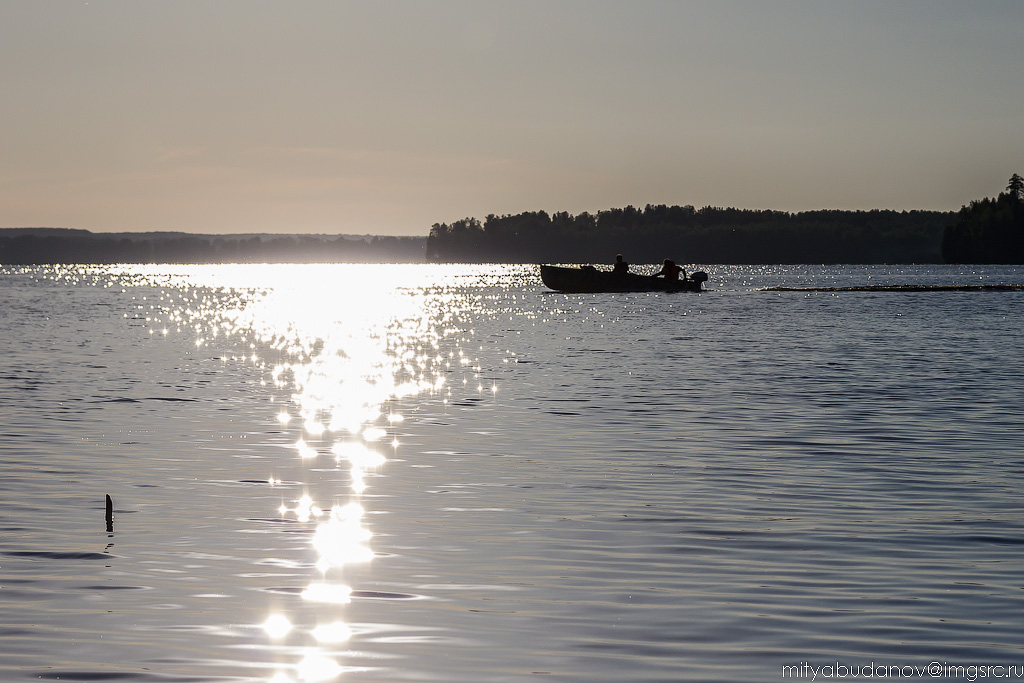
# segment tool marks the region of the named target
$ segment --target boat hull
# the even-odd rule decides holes
[[[599,271],[591,267],[572,268],[541,265],[541,277],[544,285],[553,290],[572,293],[635,292],[659,291],[670,292],[680,291],[687,292],[702,292],[702,284],[707,278],[706,274],[696,272],[693,279],[674,281],[631,273],[618,275],[605,271]]]

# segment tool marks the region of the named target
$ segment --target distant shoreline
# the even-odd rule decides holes
[[[400,236],[302,234],[298,235],[257,233],[234,235],[212,235],[177,232],[95,233],[81,229],[40,227],[36,228],[0,228],[0,264],[9,265],[148,263],[188,263],[192,264],[243,263],[422,263],[426,261],[426,236]]]

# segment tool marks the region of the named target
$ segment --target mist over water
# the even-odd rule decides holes
[[[565,295],[544,290],[534,266],[163,266],[0,269],[0,467],[0,680],[181,681],[778,681],[786,664],[1024,664],[1021,553],[1024,548],[1021,292],[978,290],[978,286],[1024,284],[1019,267],[704,267],[711,275],[706,293]],[[900,287],[971,287],[966,291],[899,291]],[[113,498],[112,531],[105,526],[105,494]]]

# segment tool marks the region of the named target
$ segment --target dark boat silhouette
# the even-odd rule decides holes
[[[592,266],[584,266],[573,268],[545,265],[540,265],[541,277],[544,285],[553,290],[572,293],[671,291],[699,292],[703,290],[703,283],[707,281],[709,275],[702,271],[695,272],[685,279],[673,280],[630,273],[622,274],[614,274],[608,271],[600,271]]]

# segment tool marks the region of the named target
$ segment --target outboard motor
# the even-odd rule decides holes
[[[703,285],[703,283],[707,281],[709,276],[706,272],[702,271],[696,271],[690,275],[688,279],[693,282],[697,283],[699,285]]]

